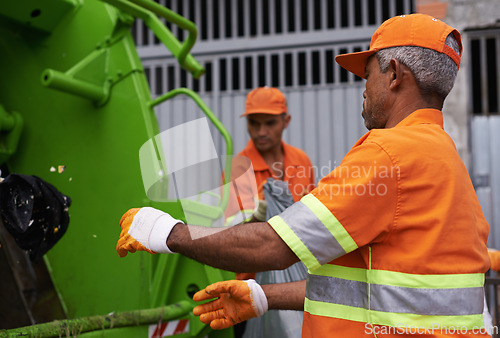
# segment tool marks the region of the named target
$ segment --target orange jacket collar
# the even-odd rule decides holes
[[[269,167],[261,155],[256,148],[252,140],[250,139],[247,144],[244,151],[248,153],[252,161],[253,169],[256,171],[268,170]],[[284,151],[284,162],[288,166],[298,166],[304,164],[295,156],[293,151],[288,151],[290,145],[286,144],[285,142],[281,141],[282,146]]]
[[[443,128],[443,115],[441,111],[436,109],[420,109],[413,112],[408,116],[397,124],[396,127],[409,126],[423,124],[436,124]]]

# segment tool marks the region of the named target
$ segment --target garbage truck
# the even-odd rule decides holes
[[[142,20],[177,59],[179,64],[197,80],[205,71],[189,52],[196,41],[197,29],[194,23],[151,0],[15,0],[0,3],[0,158],[1,182],[0,267],[1,271],[0,337],[28,336],[33,337],[233,337],[232,329],[213,331],[192,315],[192,294],[213,282],[234,278],[234,274],[203,265],[180,255],[163,255],[138,252],[121,259],[114,249],[120,233],[119,219],[129,208],[152,206],[186,221],[187,214],[199,224],[209,226],[221,216],[228,201],[225,186],[215,204],[209,205],[200,201],[151,197],[148,187],[169,180],[165,173],[171,165],[162,155],[162,148],[176,148],[175,144],[156,142],[159,131],[155,108],[172,97],[183,95],[195,101],[202,114],[224,139],[226,159],[222,163],[223,170],[230,171],[231,137],[219,120],[195,92],[185,88],[177,88],[153,99],[130,31],[135,20]],[[178,41],[164,24],[165,20],[186,30],[186,40]],[[146,178],[144,161],[149,158],[154,177]],[[146,144],[149,150],[144,157],[138,156]]]

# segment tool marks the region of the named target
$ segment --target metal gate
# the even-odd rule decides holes
[[[489,247],[500,249],[500,206],[500,136],[498,132],[500,125],[500,111],[499,107],[500,87],[498,81],[500,77],[500,28],[467,32],[470,39],[470,53],[471,71],[470,75],[471,91],[470,110],[472,111],[471,126],[472,165],[471,170],[473,182],[485,216],[490,225],[490,233],[488,243]]]
[[[472,172],[472,176],[474,185],[485,216],[490,226],[490,230],[488,242],[488,246],[494,248],[499,248],[500,244],[500,232],[497,226],[500,225],[500,209],[499,205],[500,201],[500,155],[499,151],[500,145],[500,135],[497,130],[500,130],[500,116],[478,116],[473,118],[471,123],[472,143],[472,157],[473,161]]]
[[[314,165],[319,169],[315,171],[318,177],[324,176],[335,167],[358,138],[366,131],[361,117],[363,84],[358,82],[347,84],[308,88],[288,88],[282,89],[287,99],[292,122],[284,134],[285,141],[306,151]],[[243,149],[248,139],[245,120],[239,118],[244,111],[246,95],[246,91],[233,91],[229,92],[209,93],[200,94],[203,99],[228,129],[232,135],[236,152]],[[158,107],[157,114],[161,130],[187,122],[202,116],[195,104],[184,98],[178,98],[166,102]],[[214,129],[212,133],[219,154],[225,153],[222,147],[222,140]]]
[[[153,94],[158,95],[177,87],[187,87],[197,91],[232,134],[236,153],[243,149],[248,139],[245,120],[238,118],[244,111],[246,94],[253,88],[266,85],[277,87],[284,92],[287,98],[292,121],[284,136],[285,141],[306,151],[316,168],[316,175],[318,179],[325,175],[335,167],[354,143],[366,131],[361,117],[363,81],[339,67],[334,60],[334,55],[368,49],[371,36],[380,23],[393,15],[413,12],[414,4],[412,0],[237,0],[204,0],[176,1],[160,0],[162,4],[194,21],[200,30],[200,40],[193,49],[193,54],[206,69],[206,74],[198,81],[193,79],[184,72],[140,21],[134,27],[136,42]],[[166,129],[202,116],[195,106],[181,96],[159,106],[157,112],[161,130]],[[176,27],[170,25],[171,31],[182,40],[186,36]],[[223,153],[222,139],[214,138],[219,155]]]

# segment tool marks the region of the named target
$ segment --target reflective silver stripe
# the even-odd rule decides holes
[[[299,201],[295,203],[279,215],[315,257],[320,264],[325,264],[336,258],[346,254],[345,250],[342,247],[337,240],[316,215],[303,203]]]
[[[370,304],[372,310],[388,312],[407,313],[438,316],[436,315],[451,316],[481,314],[483,311],[484,288],[480,287],[467,288],[435,289],[406,288],[402,287],[371,284],[371,300]]]
[[[310,300],[344,305],[361,308],[368,309],[367,283],[337,278],[314,275],[309,275],[306,286],[306,297]]]
[[[370,298],[370,309],[376,311],[422,315],[443,316],[457,316],[481,314],[483,310],[484,289],[481,287],[459,288],[446,289],[412,288],[385,285],[371,284]],[[332,277],[315,275],[309,275],[306,290],[306,297],[310,300],[350,306],[358,308],[368,309],[368,295],[369,283]]]

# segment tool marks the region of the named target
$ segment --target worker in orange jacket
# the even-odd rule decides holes
[[[257,188],[258,200],[258,207],[256,211],[252,185],[245,186],[240,179],[236,192],[232,185],[230,192],[232,196],[237,194],[238,198],[230,198],[226,211],[227,223],[240,223],[244,219],[254,221],[267,221],[266,202],[264,190],[270,191],[270,184],[269,179],[283,181],[287,183],[273,190],[281,195],[290,194],[295,202],[308,193],[314,188],[314,169],[310,160],[305,152],[284,142],[282,138],[283,133],[290,123],[291,117],[288,112],[287,100],[284,95],[279,89],[271,87],[260,87],[248,92],[245,107],[245,112],[241,116],[246,118],[247,128],[250,139],[245,148],[233,159],[232,174],[233,180],[238,177],[242,178],[248,166],[246,159],[250,159],[252,166]],[[244,332],[243,337],[261,337],[264,332],[277,338],[284,337],[300,336],[301,328],[302,314],[298,312],[272,312],[265,314],[265,318],[252,319],[245,327],[244,323],[235,327],[236,337]],[[238,273],[235,278],[241,280],[255,279],[259,282],[292,281],[304,280],[307,275],[307,270],[303,264],[299,263],[283,271],[264,272],[257,275],[253,273]],[[279,200],[286,200],[285,196],[279,196]],[[244,178],[250,179],[250,174]],[[272,198],[273,194],[266,193]]]
[[[483,215],[467,171],[457,152],[452,140],[443,129],[442,106],[453,85],[460,63],[462,47],[459,32],[441,21],[423,14],[395,16],[384,22],[373,34],[369,50],[336,56],[336,60],[341,66],[366,80],[362,115],[368,132],[356,142],[339,166],[321,180],[314,190],[280,214],[265,222],[250,223],[220,231],[184,224],[169,215],[150,208],[131,209],[122,218],[117,251],[122,256],[137,250],[165,253],[176,252],[221,269],[236,271],[259,271],[285,268],[300,260],[310,269],[307,282],[259,285],[252,281],[225,281],[213,284],[195,294],[195,301],[215,299],[192,310],[214,329],[220,329],[262,314],[269,309],[304,309],[303,337],[463,337],[490,337],[484,328],[483,310],[484,298],[484,274],[490,266],[487,250],[488,225]],[[191,231],[204,232],[204,237],[191,240]]]
[[[288,182],[288,186],[294,200],[297,201],[314,188],[314,169],[310,160],[306,153],[302,150],[286,143],[282,139],[282,134],[291,121],[285,96],[279,89],[272,87],[259,87],[248,93],[244,113],[241,117],[246,117],[247,128],[250,139],[244,149],[233,159],[232,178],[240,177],[247,169],[247,163],[244,159],[250,159],[257,186],[258,199],[261,207],[256,214],[254,220],[265,221],[265,207],[263,187],[267,179],[271,178]],[[254,202],[254,192],[250,187],[246,188],[239,183],[237,193],[231,188],[231,196],[237,195],[239,198],[230,198],[225,214],[227,219],[226,223],[236,224],[249,219],[253,216],[256,206]]]

